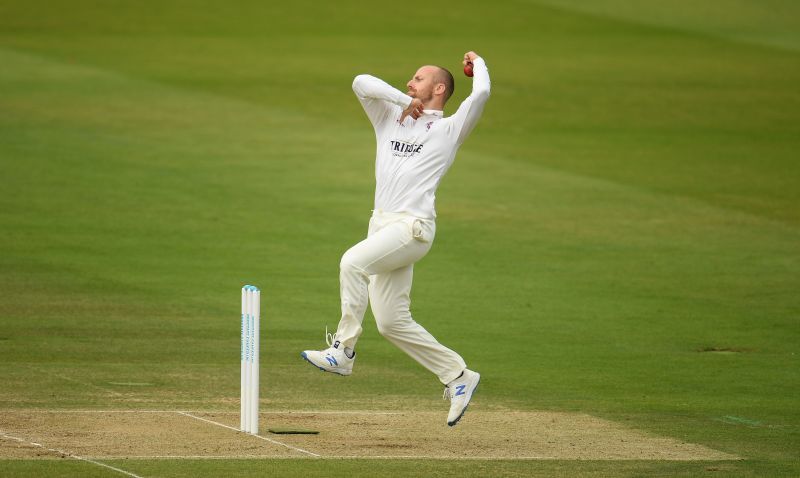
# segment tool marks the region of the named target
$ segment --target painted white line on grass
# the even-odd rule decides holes
[[[321,455],[296,447],[259,435],[247,434],[250,436],[264,440],[271,443],[283,446],[287,448],[315,458],[320,458]],[[195,419],[219,426],[238,432],[240,432],[240,429],[211,420],[196,416],[184,411],[177,411],[176,413]]]
[[[5,413],[42,413],[65,414],[101,414],[124,413],[140,413],[163,414],[174,414],[179,410],[145,410],[147,409],[139,410],[134,409],[126,410],[98,410],[78,409],[76,410],[66,409],[0,409],[0,412]]]
[[[284,411],[279,411],[259,412],[262,414],[324,414],[347,415],[355,414],[372,415],[402,415],[409,412],[370,411],[351,410],[343,411],[333,411],[329,410],[315,411],[305,411],[288,410]],[[434,412],[439,410],[430,410]]]
[[[143,455],[127,456],[94,456],[89,458],[100,460],[216,460],[310,460],[314,459],[329,460],[426,460],[459,461],[465,460],[472,461],[562,461],[567,459],[562,457],[550,456],[521,456],[517,457],[479,456],[449,456],[427,455],[343,455],[309,456],[281,456],[259,455]],[[648,459],[644,461],[671,462],[712,461],[716,462],[731,461],[741,461],[741,458],[712,459],[691,460],[676,458],[662,458],[658,459]],[[631,461],[641,461],[642,459],[634,457],[625,458],[613,457],[606,458],[572,458],[567,460],[576,461],[606,461],[610,462]]]
[[[83,413],[87,414],[96,413],[135,413],[172,414],[184,411],[176,409],[166,410],[138,409],[93,410],[89,409],[29,409],[15,408],[13,409],[0,409],[0,412],[7,413],[29,413],[33,412],[50,413]],[[373,411],[367,410],[346,410],[342,411],[322,410],[299,411],[295,410],[286,410],[282,411],[261,411],[260,414],[270,414],[274,415],[293,414],[317,414],[350,415],[360,414],[367,415],[401,415],[411,413],[409,412]],[[226,410],[194,410],[190,413],[236,414],[240,412],[228,409]],[[423,411],[436,412],[439,410],[424,410]]]
[[[316,457],[308,456],[299,456],[295,455],[291,456],[250,455],[129,455],[121,456],[111,455],[109,456],[95,456],[89,457],[94,459],[117,460],[169,460],[173,459],[178,460],[188,459],[195,460],[222,460],[227,459],[236,460],[240,459],[249,460],[253,460],[258,459],[265,460],[284,459],[295,460],[299,459],[304,460],[318,459]],[[319,457],[324,459],[325,457]]]
[[[315,459],[330,460],[389,460],[393,459],[404,460],[417,460],[421,459],[436,460],[463,460],[486,461],[521,461],[544,460],[563,460],[563,458],[543,456],[504,457],[466,456],[400,455],[396,456],[386,455],[337,455],[315,456],[281,456],[259,455],[141,455],[129,456],[104,456],[90,457],[95,459],[116,460],[128,459],[133,460],[179,460],[183,459],[202,460],[292,460],[300,459],[305,460]],[[624,459],[614,458],[609,461],[637,460],[637,458]]]
[[[560,458],[541,456],[507,457],[492,457],[470,456],[461,456],[413,455],[399,455],[395,456],[389,455],[339,455],[335,456],[326,456],[325,459],[356,460],[354,459],[365,460],[373,459],[378,460],[389,460],[393,459],[404,460],[418,460],[422,459],[429,460],[454,460],[499,461],[507,460],[508,461],[518,460],[522,461],[541,460],[557,460]]]
[[[0,438],[10,439],[21,443],[25,443],[55,453],[74,459],[82,461],[113,470],[119,473],[135,478],[141,478],[143,477],[127,471],[95,460],[90,458],[82,457],[61,449],[50,448],[38,443],[10,435],[0,431]]]

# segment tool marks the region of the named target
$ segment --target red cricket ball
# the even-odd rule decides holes
[[[468,77],[473,77],[473,63],[471,62],[467,62],[467,63],[464,67],[464,74]]]

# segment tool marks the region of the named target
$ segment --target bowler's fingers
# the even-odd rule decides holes
[[[468,51],[468,52],[464,54],[464,59],[463,64],[465,67],[468,63],[472,63],[474,60],[478,55],[473,51]]]
[[[402,113],[400,118],[397,122],[402,123],[407,116],[411,116],[415,120],[419,118],[423,113],[424,108],[424,104],[419,100],[415,98],[409,105]]]

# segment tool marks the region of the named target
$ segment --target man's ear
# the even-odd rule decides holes
[[[444,83],[439,83],[435,86],[434,90],[434,93],[438,95],[444,94],[446,91],[446,87]]]

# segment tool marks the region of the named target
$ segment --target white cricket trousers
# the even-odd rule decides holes
[[[458,377],[466,367],[464,360],[457,353],[441,344],[427,331],[412,319],[410,311],[410,297],[413,273],[413,264],[425,256],[431,247],[435,232],[435,221],[398,213],[388,213],[376,209],[370,221],[368,237],[352,247],[343,255],[340,265],[340,285],[342,316],[335,336],[344,346],[353,349],[362,331],[361,326],[367,305],[371,304],[379,332],[391,342],[438,377],[443,384],[447,384]]]

